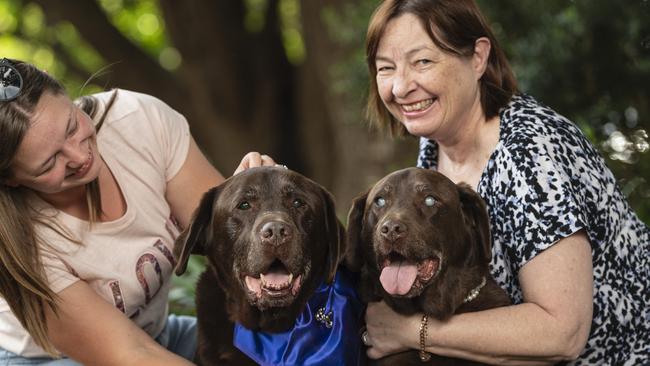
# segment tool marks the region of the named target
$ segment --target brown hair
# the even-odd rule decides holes
[[[485,37],[489,39],[491,46],[487,67],[480,81],[481,105],[487,119],[496,116],[501,108],[505,107],[513,94],[517,92],[516,80],[503,51],[498,43],[480,10],[473,0],[385,0],[380,4],[371,17],[366,38],[366,60],[370,76],[370,86],[366,114],[371,123],[383,130],[388,130],[392,136],[403,136],[408,134],[404,126],[389,113],[380,97],[376,81],[377,70],[375,62],[378,46],[388,23],[399,16],[408,13],[417,17],[435,45],[445,52],[460,57],[472,57],[477,38]]]
[[[9,305],[13,313],[39,346],[52,355],[57,356],[56,351],[48,338],[45,314],[45,307],[49,306],[56,314],[57,308],[57,296],[50,289],[45,275],[41,258],[41,245],[48,245],[41,242],[34,225],[38,223],[51,227],[72,240],[64,228],[32,207],[27,198],[27,188],[7,186],[4,182],[12,177],[12,167],[15,156],[28,128],[35,109],[42,95],[47,92],[57,95],[65,94],[64,88],[58,81],[30,64],[15,60],[8,60],[23,78],[23,85],[18,97],[12,101],[0,102],[0,191],[0,294]],[[96,180],[87,185],[87,199],[91,224],[101,212],[98,184]],[[84,97],[75,102],[92,117],[97,109],[97,100],[91,97]],[[115,93],[110,100],[100,120],[103,120],[115,97]]]

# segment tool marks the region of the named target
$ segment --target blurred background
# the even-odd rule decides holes
[[[415,164],[417,140],[410,138],[393,140],[370,129],[363,116],[368,81],[363,48],[367,20],[379,0],[0,0],[0,56],[29,61],[63,81],[72,97],[117,87],[148,93],[162,99],[187,117],[196,140],[218,169],[228,177],[246,152],[259,150],[322,184],[335,195],[340,218],[344,220],[351,200],[388,172]],[[650,223],[650,0],[478,0],[513,65],[521,89],[576,122],[602,153],[637,213],[646,223]],[[187,274],[177,279],[171,295],[173,312],[193,313],[193,284],[204,266],[200,258],[192,258]]]

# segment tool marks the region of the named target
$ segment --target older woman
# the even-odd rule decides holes
[[[369,116],[374,123],[396,134],[411,134],[421,138],[418,165],[441,172],[454,181],[469,183],[486,201],[491,221],[493,245],[492,273],[497,281],[511,296],[514,305],[485,311],[458,315],[445,322],[429,320],[427,336],[422,346],[420,340],[422,314],[407,317],[395,313],[383,303],[370,303],[367,313],[369,356],[375,358],[412,348],[438,354],[497,364],[547,364],[571,359],[574,365],[613,364],[638,365],[650,361],[650,328],[649,324],[650,278],[647,274],[650,249],[650,231],[632,211],[602,158],[574,124],[529,96],[518,93],[514,77],[506,59],[482,14],[473,0],[386,0],[379,5],[370,22],[367,37],[367,61],[372,80],[368,105]]]

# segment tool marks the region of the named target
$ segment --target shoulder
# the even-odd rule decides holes
[[[601,160],[600,155],[576,124],[552,109],[535,100],[533,97],[523,94],[514,96],[509,104],[501,113],[501,129],[500,136],[501,148],[507,152],[507,156],[516,163],[528,166],[532,163],[548,160],[555,165],[569,167],[579,163],[584,160],[595,162]]]
[[[118,97],[115,104],[125,105],[123,106],[132,105],[154,103],[160,103],[165,104],[161,100],[151,95],[139,92],[123,89],[117,88],[99,93],[92,94],[92,96],[103,102],[107,102],[111,98],[114,93],[117,93]]]
[[[531,205],[539,208],[531,211],[541,212],[543,206],[543,211],[553,212],[547,204],[560,205],[559,201],[583,194],[585,190],[600,190],[603,178],[593,179],[595,174],[601,177],[611,177],[603,159],[576,125],[566,118],[527,95],[517,95],[501,113],[501,124],[500,141],[488,164],[487,175],[483,189],[490,192],[493,205],[510,202],[513,210],[530,209]]]
[[[124,89],[115,89],[90,95],[99,102],[98,107],[97,116],[101,116],[108,104],[111,98],[116,97],[107,114],[107,121],[113,121],[123,119],[128,116],[135,114],[144,114],[152,116],[160,115],[162,113],[176,113],[171,107],[161,100],[151,95]]]
[[[542,104],[530,96],[524,94],[514,96],[509,105],[500,113],[501,121],[501,137],[505,143],[515,144],[523,142],[542,142],[553,140],[556,142],[575,139],[576,134],[583,138],[583,134],[577,126],[567,118],[548,107]]]

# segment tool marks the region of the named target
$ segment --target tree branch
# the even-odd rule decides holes
[[[43,8],[46,14],[48,22],[68,21],[75,25],[81,36],[95,48],[111,66],[111,72],[105,79],[108,86],[137,90],[146,93],[152,93],[169,103],[177,106],[183,104],[184,94],[174,77],[164,69],[153,59],[134,44],[112,25],[104,12],[95,1],[38,0],[32,0]]]

